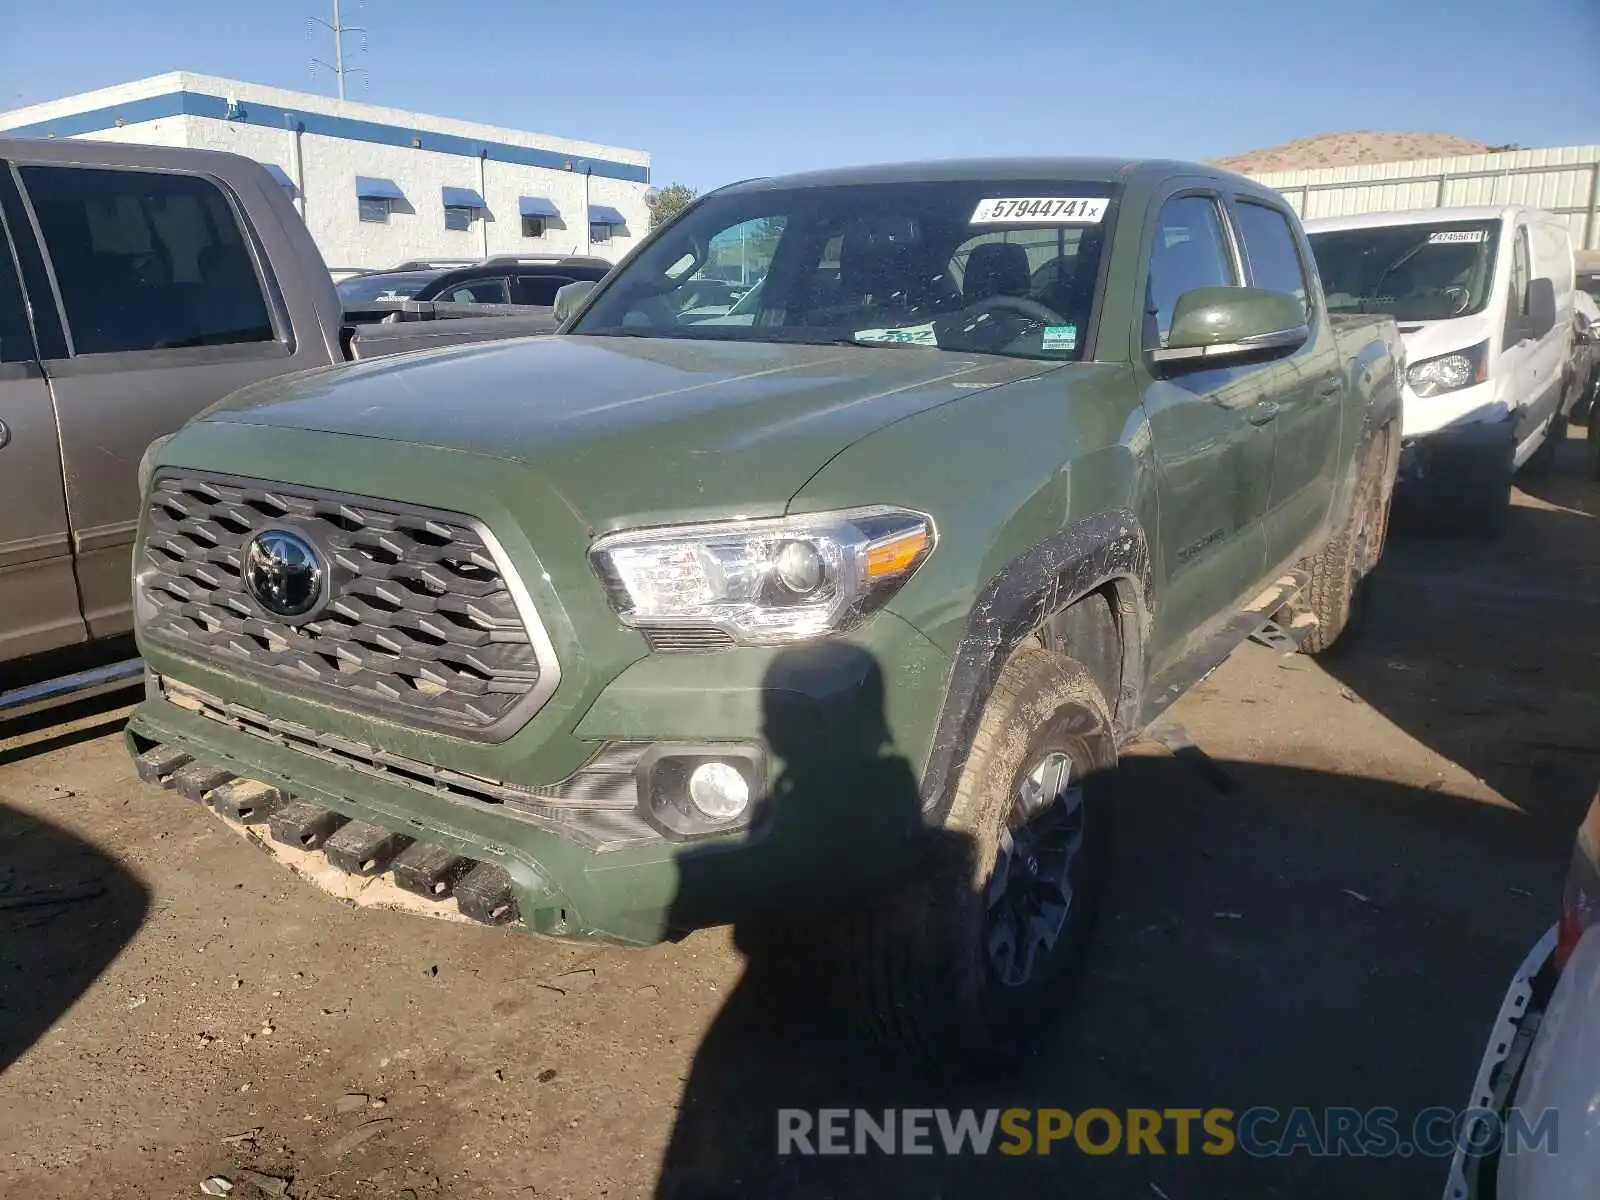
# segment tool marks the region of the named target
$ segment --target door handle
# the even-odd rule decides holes
[[[1345,388],[1345,381],[1341,378],[1336,378],[1325,383],[1317,392],[1315,397],[1319,401],[1324,401],[1335,398],[1342,394]]]
[[[1270,400],[1261,400],[1249,409],[1246,415],[1247,420],[1253,425],[1264,425],[1274,419],[1279,413],[1280,407],[1277,403]]]

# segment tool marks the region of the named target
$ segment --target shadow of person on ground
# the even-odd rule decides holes
[[[763,740],[783,769],[768,795],[758,803],[741,856],[740,879],[754,879],[758,896],[771,878],[767,903],[742,903],[738,913],[721,912],[738,883],[726,869],[730,859],[714,850],[689,852],[680,859],[680,882],[669,923],[679,929],[732,919],[735,945],[746,958],[745,972],[699,1048],[662,1166],[658,1198],[760,1195],[770,1180],[746,1176],[753,1133],[762,1146],[771,1141],[774,1097],[763,1082],[813,1070],[847,1080],[863,1056],[872,1052],[845,1011],[829,933],[810,918],[816,905],[838,910],[852,899],[834,886],[860,871],[864,855],[892,879],[923,854],[963,852],[969,840],[953,834],[929,834],[923,824],[917,778],[908,760],[896,750],[886,717],[884,671],[871,654],[853,645],[837,644],[782,652],[775,657],[763,680]],[[816,855],[799,869],[783,860],[799,846]],[[779,880],[808,879],[801,894]],[[760,1045],[758,1058],[746,1054],[751,1045]]]
[[[1573,828],[1564,821],[1382,781],[1247,762],[1216,763],[1232,784],[1226,795],[1185,759],[1136,752],[1120,766],[1119,839],[1112,853],[1109,891],[1085,975],[1060,1007],[1055,1035],[1028,1066],[1006,1078],[949,1084],[898,1063],[854,1031],[833,975],[790,969],[765,957],[782,944],[754,940],[746,970],[698,1048],[661,1170],[658,1197],[763,1197],[1020,1196],[1236,1198],[1409,1197],[1440,1192],[1449,1163],[1434,1157],[1338,1158],[1205,1153],[1198,1119],[1188,1153],[1179,1153],[1176,1117],[1161,1126],[1162,1154],[1088,1153],[1069,1136],[1048,1153],[1001,1154],[999,1129],[987,1154],[947,1153],[934,1120],[928,1155],[779,1153],[780,1110],[863,1109],[879,1119],[885,1109],[1027,1109],[1192,1110],[1348,1106],[1397,1108],[1401,1133],[1428,1106],[1465,1107],[1486,1037],[1512,969],[1556,914]],[[784,757],[798,783],[807,762]]]
[[[7,1069],[75,1004],[142,926],[150,904],[150,894],[142,882],[116,861],[69,831],[15,807],[0,802],[0,1074]]]

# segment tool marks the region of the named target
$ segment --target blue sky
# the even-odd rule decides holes
[[[701,190],[751,175],[889,159],[997,154],[1094,153],[1210,158],[1322,132],[1357,130],[1450,132],[1487,141],[1535,146],[1600,141],[1600,0],[1337,0],[1317,7],[1280,0],[988,0],[816,0],[790,4],[517,2],[452,6],[437,0],[346,1],[345,21],[369,27],[367,52],[351,56],[371,74],[352,82],[351,98],[651,151],[656,184],[684,181]],[[312,85],[307,59],[333,57],[324,33],[308,39],[306,15],[330,16],[323,0],[238,5],[206,0],[57,0],[49,5],[13,0],[0,28],[0,110],[178,68],[304,90],[332,91],[326,72]]]

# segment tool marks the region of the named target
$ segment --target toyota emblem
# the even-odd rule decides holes
[[[303,618],[317,607],[322,598],[325,573],[321,558],[311,543],[299,534],[283,529],[270,529],[255,535],[248,544],[243,567],[244,581],[251,596],[269,613],[284,618]]]

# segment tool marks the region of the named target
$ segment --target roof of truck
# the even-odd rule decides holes
[[[1245,178],[1232,172],[1192,162],[1102,157],[1014,157],[1002,158],[934,160],[856,166],[745,180],[718,190],[724,192],[760,191],[793,188],[874,184],[952,182],[994,180],[1066,180],[1090,183],[1120,183],[1136,172],[1148,171],[1165,174],[1189,174],[1234,180]]]
[[[1519,212],[1541,213],[1545,211],[1531,206],[1511,204],[1409,209],[1374,212],[1334,217],[1314,218],[1303,221],[1306,232],[1311,233],[1363,228],[1505,219]]]

